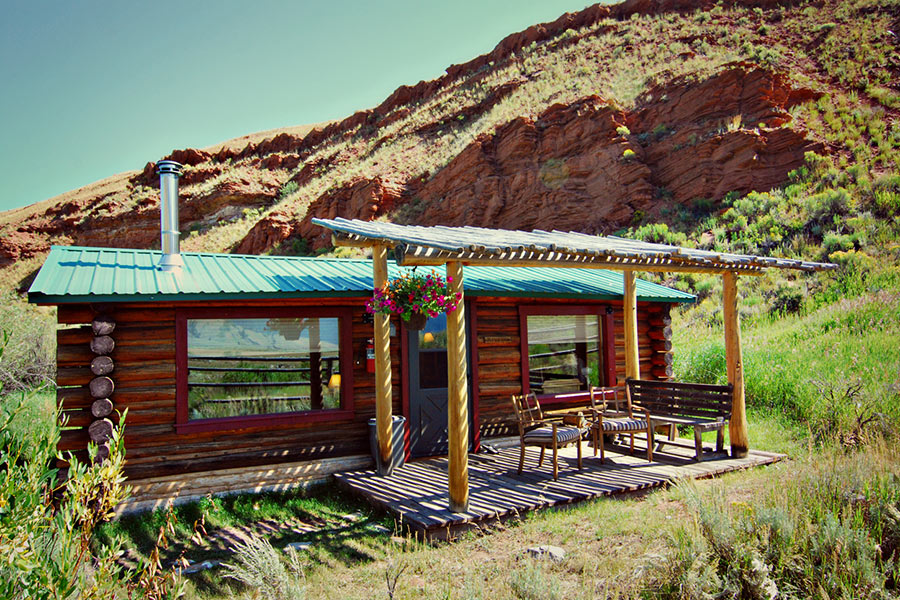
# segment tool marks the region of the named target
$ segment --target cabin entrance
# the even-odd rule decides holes
[[[423,331],[407,330],[409,366],[408,372],[410,447],[410,457],[445,455],[448,450],[448,388],[447,337],[447,314],[441,314],[428,320]],[[474,432],[472,424],[472,396],[470,379],[469,384],[469,444],[471,448]],[[471,337],[467,330],[467,351],[470,355]]]

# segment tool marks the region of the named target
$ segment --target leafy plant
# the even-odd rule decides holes
[[[301,600],[305,595],[302,583],[303,569],[297,552],[291,548],[288,552],[288,564],[282,560],[281,553],[272,546],[267,539],[252,534],[247,540],[235,542],[236,563],[224,563],[223,567],[227,570],[227,577],[243,583],[269,600]]]
[[[447,283],[453,280],[449,276],[446,282],[435,270],[423,275],[410,271],[390,281],[381,289],[376,289],[373,298],[367,302],[367,312],[390,315],[398,315],[407,322],[414,315],[434,317],[440,314],[455,311],[461,297],[460,293],[452,293]]]

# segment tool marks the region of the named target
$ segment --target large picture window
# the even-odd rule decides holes
[[[558,396],[589,391],[591,386],[605,386],[610,378],[609,369],[611,360],[610,349],[605,345],[608,325],[604,325],[605,307],[551,307],[524,307],[520,313],[523,343],[523,377],[527,377],[528,390],[542,396]]]
[[[351,352],[342,342],[347,334],[342,315],[319,311],[315,314],[289,313],[282,311],[268,317],[256,310],[244,315],[230,310],[220,315],[192,311],[179,318],[179,425],[207,425],[217,429],[239,426],[261,420],[328,415],[347,408],[347,377],[350,362],[345,355]]]

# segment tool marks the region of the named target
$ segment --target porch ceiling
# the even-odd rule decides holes
[[[745,275],[762,273],[767,268],[793,269],[808,272],[835,269],[835,264],[780,258],[723,253],[645,242],[612,236],[597,236],[574,232],[536,230],[529,232],[474,227],[414,226],[338,218],[332,219],[313,219],[313,223],[331,230],[336,246],[363,246],[384,245],[392,248],[399,265],[439,265],[458,260],[467,265],[540,266],[574,267],[673,272],[734,272]]]

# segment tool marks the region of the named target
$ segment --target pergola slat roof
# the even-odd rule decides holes
[[[466,264],[517,264],[523,266],[576,266],[653,271],[700,271],[719,272],[730,271],[742,274],[758,274],[769,268],[793,269],[808,272],[834,269],[838,265],[791,259],[724,253],[646,242],[611,236],[597,236],[574,232],[534,230],[530,232],[475,227],[413,226],[338,218],[332,219],[312,219],[313,223],[332,230],[335,246],[368,246],[382,244],[393,248],[397,262],[402,265],[438,265],[453,261],[461,261]]]
[[[721,273],[723,282],[723,314],[727,375],[732,387],[732,406],[729,423],[732,456],[746,456],[749,446],[747,427],[738,305],[737,280],[740,275],[759,275],[769,268],[792,269],[808,272],[835,269],[834,264],[769,257],[720,253],[613,237],[593,236],[575,232],[541,231],[524,232],[473,227],[412,226],[337,218],[311,220],[316,224],[331,230],[335,246],[373,247],[374,285],[381,288],[387,281],[387,248],[393,248],[396,261],[401,265],[445,265],[452,291],[462,300],[463,265],[491,265],[509,267],[578,267],[623,271],[623,306],[625,378],[640,379],[640,358],[638,350],[636,271],[693,272]],[[450,511],[468,511],[468,401],[465,308],[447,314],[448,392],[448,474]],[[376,376],[376,430],[382,464],[389,464],[391,453],[391,413],[392,399],[389,322],[386,315],[378,314],[374,321]]]

